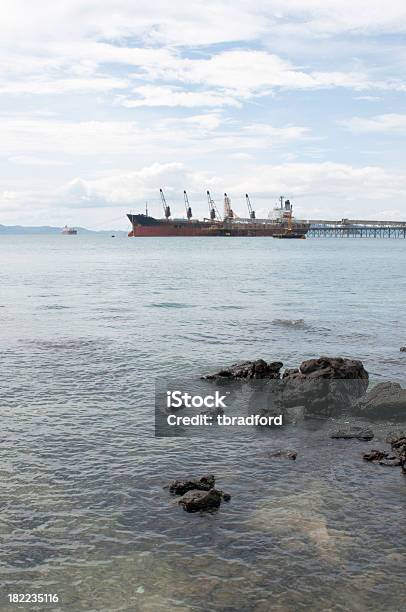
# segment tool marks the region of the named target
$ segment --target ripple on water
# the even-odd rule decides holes
[[[193,308],[197,305],[180,302],[159,302],[157,303],[150,303],[147,307],[153,308],[174,309]]]
[[[41,306],[38,308],[41,310],[63,310],[73,308],[70,306],[59,304],[49,304],[51,305],[47,305]]]

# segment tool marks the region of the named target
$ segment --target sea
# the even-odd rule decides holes
[[[154,389],[157,378],[193,379],[237,361],[262,358],[296,368],[303,360],[324,355],[361,359],[373,384],[386,380],[406,383],[406,354],[399,349],[406,344],[406,241],[393,239],[337,239],[277,240],[270,238],[131,238],[80,234],[0,237],[0,529],[0,610],[136,611],[145,612],[233,611],[244,612],[405,611],[406,591],[406,479],[400,469],[364,463],[362,453],[371,448],[383,448],[388,431],[406,426],[383,421],[373,424],[374,442],[330,439],[329,432],[337,423],[308,421],[278,429],[253,427],[245,438],[218,436],[157,438],[154,434]],[[188,514],[165,488],[172,479],[214,474],[219,487],[232,495],[216,512]],[[56,594],[58,602],[20,604],[9,602],[11,594]],[[292,447],[298,454],[296,461],[270,458],[271,451]]]

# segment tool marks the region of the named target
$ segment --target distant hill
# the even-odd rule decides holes
[[[62,230],[62,227],[45,226],[22,226],[18,225],[12,226],[0,225],[0,235],[24,235],[47,234],[60,234]],[[105,234],[126,235],[126,232],[121,230],[91,230],[84,228],[75,226],[79,234]]]

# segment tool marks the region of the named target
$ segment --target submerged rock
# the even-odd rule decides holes
[[[369,429],[365,429],[358,427],[348,429],[347,431],[341,430],[334,432],[329,436],[333,439],[356,439],[366,441],[371,441],[374,437],[374,433]]]
[[[188,512],[195,512],[214,509],[220,506],[223,496],[222,492],[216,489],[212,488],[209,491],[191,490],[185,493],[179,501],[179,505],[182,505],[184,510]]]
[[[400,346],[400,352],[406,352],[406,346],[402,346],[401,348]]]
[[[406,445],[406,434],[403,432],[392,432],[386,437],[386,442],[392,446],[393,447],[399,447],[405,445]]]
[[[395,467],[401,466],[403,473],[406,473],[406,436],[403,432],[395,434],[393,433],[387,437],[386,442],[390,444],[392,452],[373,450],[363,455],[363,458],[368,461],[378,462],[381,465]]]
[[[286,458],[292,460],[296,460],[297,456],[297,452],[293,450],[287,449],[282,449],[269,453],[270,458],[271,457]]]
[[[402,467],[402,471],[406,474],[406,435],[402,432],[398,434],[391,435],[387,438],[387,442],[390,443],[393,453],[399,458],[400,464]]]
[[[370,462],[378,462],[388,457],[388,452],[383,451],[374,449],[369,452],[363,454],[363,459]]]
[[[182,480],[176,480],[172,482],[169,486],[169,490],[171,494],[176,495],[183,495],[189,491],[193,490],[208,491],[214,488],[215,484],[215,476],[211,474],[211,475],[202,476],[200,479]]]
[[[387,381],[378,384],[354,404],[354,410],[359,414],[366,417],[376,419],[406,419],[406,389],[403,389],[399,383]]]
[[[203,378],[207,380],[236,379],[280,379],[280,371],[284,364],[280,361],[268,363],[261,359],[258,360],[241,362],[234,364],[215,373],[204,376]]]
[[[380,466],[381,465],[393,467],[397,467],[402,465],[402,463],[400,457],[395,455],[391,455],[386,457],[379,461]]]

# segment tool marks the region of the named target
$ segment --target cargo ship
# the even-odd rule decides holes
[[[186,191],[184,193],[185,218],[172,218],[170,208],[161,189],[160,193],[164,216],[158,219],[149,215],[147,206],[144,214],[126,214],[133,229],[128,233],[129,237],[205,236],[238,236],[242,237],[255,236],[268,236],[276,238],[304,239],[311,225],[307,222],[294,219],[292,206],[289,200],[281,196],[279,204],[273,209],[273,215],[266,218],[256,218],[256,214],[251,204],[248,194],[246,194],[246,201],[249,217],[241,218],[232,210],[230,197],[224,193],[224,214],[220,215],[216,205],[208,190],[207,193],[209,217],[202,220],[194,219]]]

